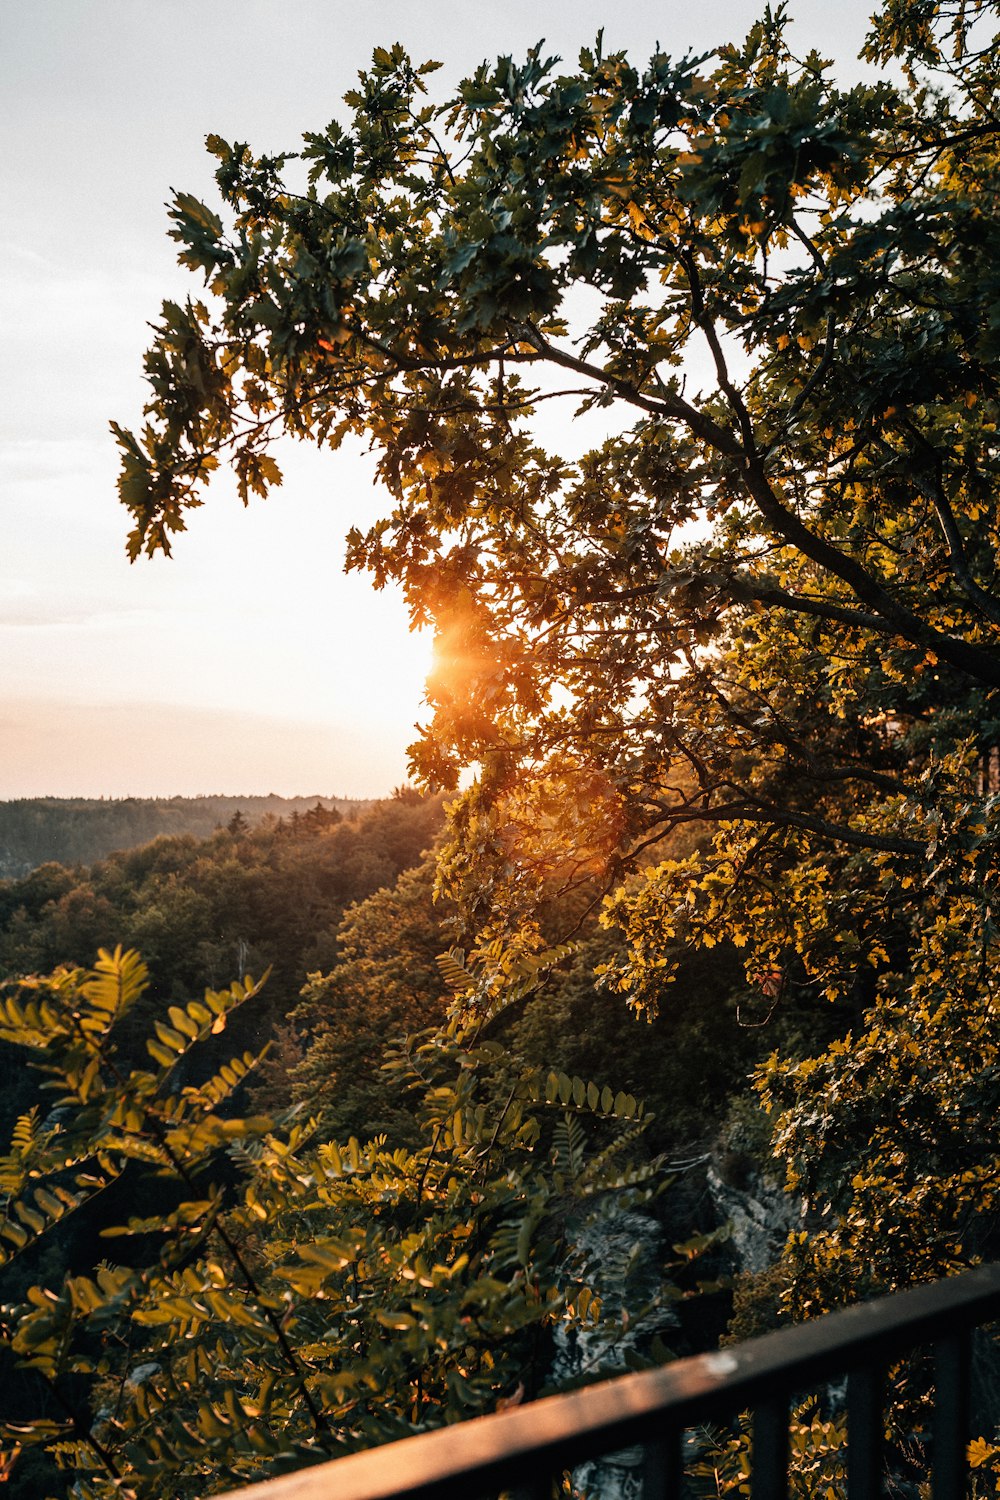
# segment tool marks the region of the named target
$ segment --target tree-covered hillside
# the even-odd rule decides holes
[[[187,834],[201,838],[228,824],[238,811],[251,826],[267,818],[286,819],[300,817],[316,804],[351,818],[365,809],[369,803],[329,797],[286,798],[272,795],[198,797],[98,799],[70,798],[29,798],[0,802],[0,879],[17,879],[43,863],[91,864],[114,851],[133,848],[162,835]]]
[[[146,1475],[135,1494],[200,1493],[207,1478],[234,1480],[317,1435],[334,1452],[451,1414],[487,1408],[510,1382],[545,1390],[558,1321],[594,1304],[604,1267],[566,1273],[586,1224],[641,1208],[643,1234],[685,1239],[696,1210],[701,1228],[716,1222],[700,1175],[693,1195],[682,1171],[675,1195],[656,1150],[701,1160],[763,1039],[737,1023],[734,955],[685,971],[680,1002],[651,1023],[624,1015],[593,983],[593,965],[619,951],[578,897],[582,949],[553,949],[558,973],[528,966],[488,1030],[459,1000],[467,980],[460,913],[434,890],[441,801],[403,792],[351,823],[318,808],[291,823],[221,829],[206,839],[165,837],[81,871],[50,864],[0,888],[0,1062],[9,1153],[0,1163],[8,1213],[0,1223],[0,1295],[9,1311],[7,1358],[31,1356],[36,1382],[0,1381],[0,1426],[26,1444],[11,1481],[17,1500],[68,1492],[51,1456],[95,1488],[120,1468],[122,1438]],[[663,1266],[654,1248],[643,1254],[643,1277],[655,1285],[653,1326],[674,1321],[665,1308],[694,1291],[693,1265],[714,1245],[711,1235]],[[319,1428],[296,1350],[306,1336],[325,1344],[338,1372],[328,1394],[351,1421]],[[219,1445],[248,1379],[283,1388],[272,1435],[243,1454],[245,1413]],[[202,1248],[242,1268],[236,1298],[214,1294],[201,1312],[190,1298]],[[412,1351],[390,1337],[409,1328],[412,1280],[441,1265],[433,1318]],[[368,1330],[359,1343],[353,1289],[342,1304],[331,1280],[345,1234],[366,1244],[348,1285],[363,1285]],[[726,1303],[716,1300],[673,1333],[680,1349],[712,1340]],[[108,947],[92,970],[85,954],[115,932],[153,955],[153,968]],[[143,1394],[110,1422],[99,1406],[112,1378]],[[222,1342],[231,1352],[208,1388],[188,1372]],[[616,1367],[614,1321],[592,1354],[593,1372]],[[58,1307],[35,1288],[37,1277],[61,1280],[69,1300]],[[290,1342],[276,1351],[266,1328],[279,1307]],[[497,1274],[513,1255],[533,1267],[531,1281]],[[463,1351],[460,1379],[442,1342]],[[493,1247],[468,1261],[469,1236]],[[285,1264],[291,1246],[302,1247],[301,1269]],[[226,973],[259,975],[227,985]],[[292,1286],[294,1315],[279,1289]]]
[[[191,834],[164,836],[81,869],[48,862],[20,880],[0,882],[0,977],[47,971],[60,964],[88,965],[100,948],[122,944],[142,950],[154,976],[145,1003],[152,1008],[248,973],[270,975],[260,1004],[248,1022],[255,1042],[269,1041],[294,1005],[309,972],[329,969],[338,958],[338,926],[348,906],[391,884],[435,842],[443,817],[440,800],[403,792],[351,820],[320,804],[251,826],[238,809],[227,826],[201,838]],[[19,1082],[20,1063],[0,1046],[0,1060],[9,1082],[3,1109],[8,1121],[25,1100]]]

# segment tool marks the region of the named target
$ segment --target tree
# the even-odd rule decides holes
[[[117,1037],[149,977],[137,955],[116,949],[88,971],[67,969],[0,987],[0,1038],[24,1051],[43,1076],[51,1104],[23,1115],[0,1162],[0,1268],[7,1298],[0,1319],[0,1349],[31,1374],[21,1395],[28,1410],[0,1415],[6,1462],[22,1444],[52,1455],[82,1500],[200,1495],[452,1420],[536,1393],[548,1380],[552,1329],[585,1329],[595,1342],[595,1374],[623,1328],[600,1304],[602,1269],[582,1249],[587,1225],[656,1193],[659,1165],[636,1154],[643,1112],[636,1098],[537,1067],[525,1067],[501,1100],[494,1083],[499,1046],[483,1037],[480,1015],[416,1035],[393,1058],[397,1088],[412,1095],[420,1139],[409,1149],[384,1139],[318,1143],[305,1120],[280,1130],[268,1116],[234,1117],[233,1098],[258,1060],[247,1052],[192,1082],[204,1043],[260,991],[252,980],[175,1005],[147,1033],[142,1064],[130,1067]],[[17,1277],[19,1268],[71,1215],[86,1215],[103,1240],[100,1264],[58,1269],[55,1286]],[[136,1195],[154,1188],[149,1214],[135,1213]],[[704,1243],[676,1247],[690,1261]],[[450,972],[471,980],[453,955]],[[656,1297],[681,1294],[668,1282]]]
[[[887,0],[864,46],[884,80],[840,89],[820,56],[790,54],[781,8],[709,59],[653,57],[643,70],[596,45],[567,73],[540,52],[482,67],[441,103],[428,102],[430,65],[381,48],[347,100],[352,118],[305,137],[301,152],[266,158],[212,136],[223,214],[182,193],[171,210],[182,262],[205,277],[206,299],[166,305],[145,365],[153,392],[141,435],[118,429],[132,555],[168,547],[220,461],[233,464],[244,501],[281,481],[270,443],[281,431],[334,448],[352,434],[372,443],[392,510],[367,534],[349,533],[349,564],[403,585],[415,620],[438,628],[433,722],[412,751],[417,773],[448,788],[470,762],[482,771],[457,808],[444,870],[482,923],[484,952],[498,931],[534,943],[533,910],[545,882],[605,875],[632,953],[608,977],[640,1007],[661,990],[679,942],[737,944],[758,994],[777,1005],[794,989],[838,1005],[848,1058],[866,1057],[894,1100],[927,1097],[930,1123],[858,1128],[852,1185],[829,1198],[854,1250],[881,1235],[886,1203],[917,1182],[922,1138],[952,1112],[974,1181],[931,1256],[901,1248],[877,1274],[890,1284],[983,1253],[996,1205],[974,1143],[996,1101],[995,975],[1000,714],[998,512],[997,40],[989,1]],[[777,1063],[766,1081],[793,1166],[812,1110],[842,1103],[814,1092],[847,1066],[831,1062],[790,1073]],[[620,873],[666,832],[691,823],[711,841],[625,885]],[[570,461],[540,441],[545,415],[561,403],[576,411],[586,446]],[[977,1036],[975,1099],[954,1039],[957,1026]],[[873,1181],[882,1197],[859,1208]]]
[[[391,888],[385,888],[347,910],[338,932],[339,961],[327,974],[310,974],[292,1019],[309,1031],[309,1046],[292,1075],[292,1097],[320,1121],[324,1131],[339,1138],[384,1133],[399,1143],[410,1142],[416,1127],[410,1100],[400,1093],[396,1077],[382,1068],[387,1046],[444,1018],[448,991],[435,959],[448,944],[445,911],[433,911],[434,857],[428,854],[419,866],[403,873]]]

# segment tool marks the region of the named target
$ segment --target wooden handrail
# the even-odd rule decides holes
[[[493,1493],[515,1484],[537,1485],[538,1478],[634,1443],[663,1444],[685,1427],[757,1407],[775,1409],[795,1391],[808,1389],[840,1375],[884,1368],[887,1362],[917,1345],[939,1343],[1000,1316],[1000,1264],[993,1264],[768,1334],[719,1351],[607,1381],[323,1463],[230,1492],[226,1500],[442,1500]]]

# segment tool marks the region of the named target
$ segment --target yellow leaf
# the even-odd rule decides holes
[[[967,1453],[969,1466],[973,1468],[980,1467],[996,1455],[1000,1455],[1000,1448],[990,1444],[980,1437],[969,1443]]]

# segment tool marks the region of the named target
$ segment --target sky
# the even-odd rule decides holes
[[[165,796],[203,793],[380,796],[406,779],[406,747],[426,712],[422,699],[431,642],[410,633],[400,598],[343,571],[344,534],[382,513],[369,456],[359,450],[326,455],[296,444],[281,451],[284,487],[244,512],[224,478],[177,542],[174,556],[128,564],[109,419],[135,426],[145,399],[141,361],[161,300],[198,290],[167,236],[166,201],[179,189],[213,201],[212,166],[202,144],[210,131],[265,151],[294,149],[303,131],[323,129],[376,46],[402,41],[415,57],[440,60],[442,88],[499,53],[522,53],[543,37],[549,50],[571,61],[603,25],[607,51],[623,47],[641,61],[659,43],[677,56],[743,34],[758,14],[759,0],[506,0],[211,0],[0,0],[0,692],[0,799],[36,796]],[[792,7],[800,48],[817,47],[852,76],[871,5],[863,0],[799,0]]]

